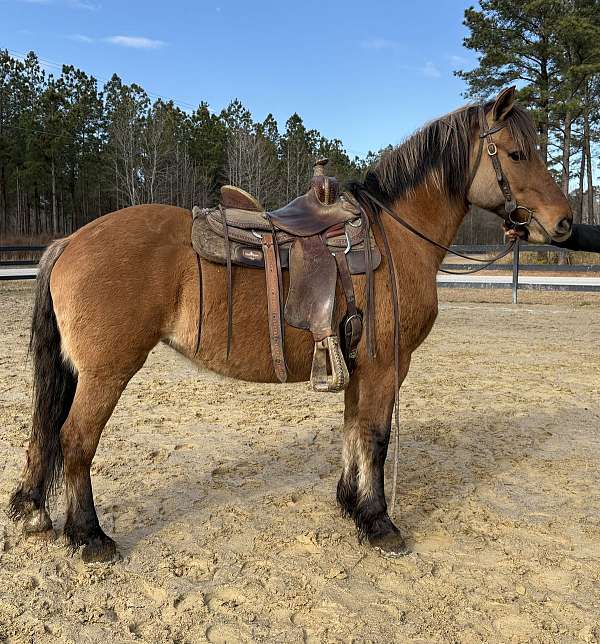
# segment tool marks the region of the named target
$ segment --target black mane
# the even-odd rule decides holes
[[[432,183],[452,199],[465,199],[470,173],[470,158],[474,136],[478,129],[478,105],[468,105],[425,125],[399,145],[384,152],[376,163],[368,170],[363,184],[355,184],[349,187],[355,194],[360,185],[387,202],[409,195],[419,186],[425,183]],[[505,120],[516,146],[528,157],[537,154],[538,137],[533,122],[524,108],[515,104]],[[485,105],[486,114],[492,107],[493,101]]]

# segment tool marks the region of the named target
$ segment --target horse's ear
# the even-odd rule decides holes
[[[494,122],[498,122],[504,120],[510,112],[514,106],[516,90],[515,86],[512,86],[501,91],[498,95],[494,103],[492,110],[493,118]]]

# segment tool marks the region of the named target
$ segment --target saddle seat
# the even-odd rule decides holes
[[[227,224],[236,227],[264,230],[278,229],[294,236],[305,237],[321,233],[333,227],[358,218],[362,214],[357,204],[341,194],[337,180],[323,175],[323,159],[315,164],[315,175],[311,183],[311,187],[307,193],[294,199],[286,206],[268,213],[252,195],[237,187],[228,185],[221,188],[221,204],[225,209]]]
[[[284,353],[284,318],[289,325],[311,331],[315,342],[311,380],[314,389],[318,391],[339,391],[347,386],[349,379],[348,363],[352,369],[362,331],[362,315],[357,311],[351,275],[365,273],[369,282],[382,258],[370,232],[367,218],[351,194],[341,194],[337,180],[324,174],[325,158],[315,164],[314,175],[308,192],[277,211],[267,212],[252,195],[234,186],[222,186],[221,203],[218,209],[193,209],[192,244],[199,256],[210,261],[227,265],[228,336],[227,351],[229,356],[232,331],[232,264],[264,269],[267,289],[267,303],[272,357],[276,375],[283,383],[287,377]],[[332,325],[338,277],[346,298],[347,312],[341,325],[342,345]],[[290,281],[284,307],[283,281],[281,271],[289,269]]]

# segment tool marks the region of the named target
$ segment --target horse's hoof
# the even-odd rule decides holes
[[[386,557],[401,557],[411,553],[400,533],[392,533],[379,537],[369,538],[369,545]]]
[[[81,553],[82,559],[85,563],[100,562],[108,562],[114,559],[117,554],[117,550],[115,542],[104,534],[102,537],[95,537],[84,546]]]
[[[30,513],[24,521],[23,526],[23,531],[28,535],[32,535],[40,533],[46,533],[50,532],[54,533],[52,529],[52,522],[47,512],[43,507],[42,509],[35,510]]]

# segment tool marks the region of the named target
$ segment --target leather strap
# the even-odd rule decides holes
[[[201,333],[202,319],[202,283],[201,266],[200,255],[197,253],[195,253],[197,262],[198,273],[199,287],[199,294],[198,317],[198,325],[196,339],[196,343],[195,347],[194,356],[197,356],[200,346]]]
[[[277,284],[279,296],[279,310],[284,311],[284,293],[283,284],[282,267],[280,249],[277,232],[271,219],[269,219],[269,224],[270,222],[273,238],[273,242],[276,261],[277,275]],[[285,355],[285,333],[284,331],[285,327],[284,316],[280,314],[280,334],[281,338],[282,354]]]
[[[366,307],[365,315],[366,321],[366,340],[367,352],[370,359],[374,359],[376,355],[376,335],[374,310],[375,304],[374,277],[373,250],[371,246],[371,228],[369,216],[365,215],[362,219],[364,230],[364,250],[366,281],[365,283],[366,297],[365,296]]]
[[[276,376],[280,382],[284,382],[288,379],[283,348],[281,304],[279,282],[280,281],[277,256],[274,237],[272,233],[264,233],[262,237],[262,244],[264,257],[269,326],[271,353]]]
[[[226,357],[229,358],[231,350],[233,323],[233,293],[232,272],[231,247],[228,230],[228,225],[224,208],[220,204],[219,206],[223,225],[226,256],[227,284],[227,344]]]
[[[505,200],[505,212],[508,218],[517,208],[517,204],[513,197],[509,182],[502,169],[497,153],[497,147],[492,138],[492,134],[499,131],[505,127],[504,123],[496,124],[488,129],[486,120],[484,107],[480,104],[478,108],[478,113],[480,132],[480,151],[478,155],[478,160],[481,161],[481,154],[482,144],[484,139],[487,147],[487,153],[491,160],[495,173],[497,182]]]
[[[336,261],[341,284],[345,295],[347,306],[347,314],[342,322],[344,334],[344,346],[346,357],[353,361],[356,359],[358,344],[362,335],[362,317],[358,311],[356,306],[355,293],[345,251],[339,251],[334,253],[334,257]]]

